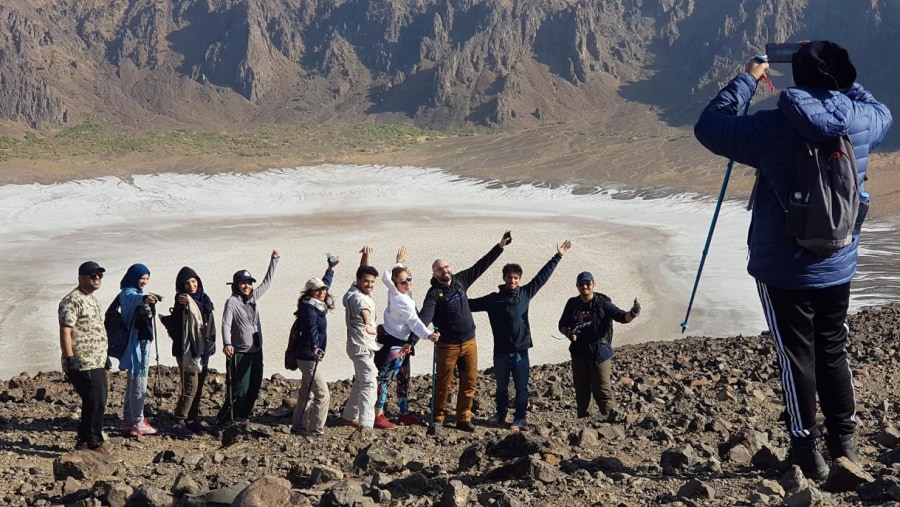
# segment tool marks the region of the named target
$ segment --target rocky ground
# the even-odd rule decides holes
[[[0,383],[0,504],[9,505],[347,505],[459,506],[594,505],[900,505],[900,431],[895,424],[900,408],[897,401],[898,358],[894,342],[900,333],[900,306],[864,310],[850,319],[851,341],[849,348],[858,392],[859,433],[863,470],[839,459],[826,483],[813,485],[782,464],[788,440],[778,419],[782,408],[775,351],[769,337],[696,338],[620,347],[614,364],[618,407],[610,420],[576,420],[568,364],[532,367],[529,429],[523,433],[490,426],[484,421],[492,414],[494,383],[489,369],[480,375],[475,410],[477,429],[474,434],[443,427],[432,437],[424,427],[402,427],[363,433],[335,424],[350,387],[346,380],[332,384],[331,420],[324,441],[289,434],[289,417],[298,381],[277,376],[264,382],[256,418],[182,442],[164,434],[135,438],[118,435],[125,377],[112,373],[107,422],[109,457],[90,451],[72,451],[79,405],[76,395],[58,372],[19,376]],[[178,389],[176,372],[163,368],[158,396],[150,395],[151,421],[163,430],[169,427]],[[211,417],[224,399],[224,374],[212,374],[201,413]],[[413,379],[412,410],[427,414],[431,378]]]

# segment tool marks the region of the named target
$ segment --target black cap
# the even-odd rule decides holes
[[[78,271],[79,276],[88,276],[105,272],[105,269],[97,263],[93,261],[89,261],[81,264]]]
[[[256,279],[252,277],[249,271],[245,270],[240,270],[235,272],[233,276],[233,285],[236,285],[240,283],[245,281],[249,281],[256,284]]]
[[[792,68],[795,85],[799,86],[818,89],[846,91],[850,89],[856,80],[857,74],[855,67],[850,60],[849,53],[842,47],[830,41],[812,41],[803,45],[792,57]]]

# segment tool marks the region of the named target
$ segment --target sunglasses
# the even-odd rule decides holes
[[[105,276],[104,275],[103,273],[93,273],[95,274],[86,275],[82,275],[88,277],[92,280],[96,280],[101,279]]]
[[[410,276],[405,279],[401,280],[398,280],[397,283],[400,284],[406,285],[413,282],[411,281],[413,280],[411,276]]]
[[[589,286],[593,285],[593,282],[587,281],[582,281],[577,284],[577,286],[581,287],[582,286]]]

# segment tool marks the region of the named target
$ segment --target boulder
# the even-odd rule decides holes
[[[264,476],[254,481],[236,496],[231,507],[265,507],[283,505],[298,505],[293,500],[293,496],[290,482],[285,479],[269,476]],[[306,505],[310,505],[307,500]]]
[[[88,450],[80,450],[65,454],[54,460],[53,465],[54,479],[62,481],[68,477],[72,477],[78,480],[95,480],[114,475],[119,467],[108,455]]]

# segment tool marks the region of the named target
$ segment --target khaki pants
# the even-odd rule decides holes
[[[436,386],[435,399],[435,420],[440,423],[445,419],[447,402],[450,391],[455,368],[459,367],[460,381],[456,411],[457,422],[470,422],[473,402],[476,389],[478,369],[477,344],[474,337],[460,344],[448,344],[437,342]]]
[[[316,361],[297,360],[297,364],[302,375],[301,388],[298,394],[297,403],[292,416],[292,424],[311,433],[324,433],[330,401],[330,393],[323,374],[315,374]],[[303,405],[308,401],[307,407]]]
[[[600,363],[573,358],[571,360],[573,375],[573,383],[575,390],[577,413],[577,417],[587,417],[591,399],[593,397],[602,415],[608,414],[613,402],[613,396],[611,378],[611,359]]]
[[[176,357],[181,376],[181,391],[174,415],[178,422],[183,424],[187,421],[197,421],[199,416],[199,407],[202,396],[203,387],[208,371],[206,366],[198,373],[186,372],[183,367],[182,362],[182,356]]]

